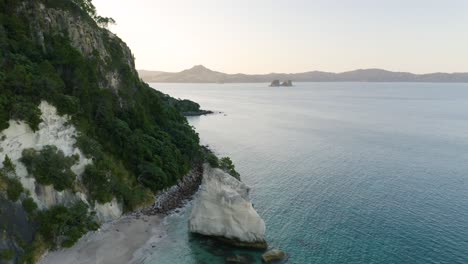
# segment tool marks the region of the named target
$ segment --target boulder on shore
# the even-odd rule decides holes
[[[279,261],[285,260],[287,256],[284,252],[278,249],[274,249],[267,252],[262,255],[262,261],[265,263],[271,263]]]
[[[192,211],[189,220],[189,229],[191,232],[218,238],[223,241],[237,246],[259,248],[263,249],[267,247],[265,240],[265,224],[253,207],[249,199],[249,187],[229,174],[220,169],[211,167],[205,163],[202,183],[198,192],[194,200]]]

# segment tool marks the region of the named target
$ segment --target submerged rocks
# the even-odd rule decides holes
[[[253,207],[249,199],[249,187],[220,169],[212,168],[205,163],[202,183],[195,199],[189,221],[189,231],[208,236],[213,236],[221,239],[226,242],[239,246],[245,247],[264,248],[268,247],[265,241],[265,224]]]
[[[225,263],[228,264],[247,264],[251,263],[251,262],[248,257],[240,255],[235,255],[233,256],[229,256],[225,258]]]
[[[274,263],[276,262],[285,260],[287,256],[286,253],[278,249],[274,249],[267,252],[262,255],[262,261],[265,263]]]

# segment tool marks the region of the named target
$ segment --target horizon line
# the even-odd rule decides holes
[[[371,68],[359,68],[351,70],[343,71],[331,71],[313,70],[298,72],[279,72],[257,73],[246,73],[244,72],[228,73],[220,71],[207,67],[202,64],[198,64],[188,68],[178,71],[171,71],[155,70],[141,69],[137,69],[137,71],[159,72],[170,73],[180,73],[180,72],[192,69],[196,67],[202,67],[212,71],[221,73],[225,74],[236,75],[234,74],[257,75],[280,74],[297,74],[314,72],[327,73],[338,74],[356,71],[363,70],[377,70],[396,73],[407,73],[417,75],[441,74],[468,74],[468,71],[461,71],[451,72],[437,71],[421,73],[417,73],[409,71],[392,70],[388,70],[383,68],[369,67]]]

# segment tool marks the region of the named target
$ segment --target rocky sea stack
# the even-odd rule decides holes
[[[189,222],[189,228],[191,232],[214,237],[235,246],[263,249],[267,249],[267,244],[265,240],[265,223],[254,209],[252,204],[249,199],[249,187],[229,174],[218,168],[212,168],[205,163],[202,184],[195,198]]]
[[[275,80],[271,82],[270,87],[289,87],[293,86],[292,81],[290,80],[288,80],[281,82],[279,80]]]

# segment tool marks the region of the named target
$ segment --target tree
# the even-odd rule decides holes
[[[98,228],[98,224],[93,219],[94,214],[88,212],[88,207],[84,202],[80,201],[69,208],[61,205],[52,207],[47,211],[42,211],[38,213],[39,232],[52,247],[55,248],[60,246],[67,247],[71,246],[83,235],[90,230],[95,230]]]
[[[56,146],[46,145],[42,150],[38,151],[31,149],[24,149],[20,161],[26,166],[28,173],[33,174],[38,183],[46,185],[53,185],[56,190],[61,191],[73,187],[75,181],[76,175],[71,171],[71,167],[76,163],[78,157],[76,156],[66,157],[62,151],[58,150]]]
[[[7,154],[3,162],[3,168],[4,172],[8,174],[9,173],[15,173],[15,166],[11,160]]]
[[[109,24],[115,24],[115,20],[112,18],[99,16],[97,13],[96,8],[92,2],[92,0],[73,0],[73,2],[77,5],[91,17],[99,26],[104,27],[108,27]]]
[[[231,175],[232,176],[239,180],[240,180],[240,175],[235,169],[235,167],[232,161],[229,157],[224,157],[220,159],[220,168]]]

